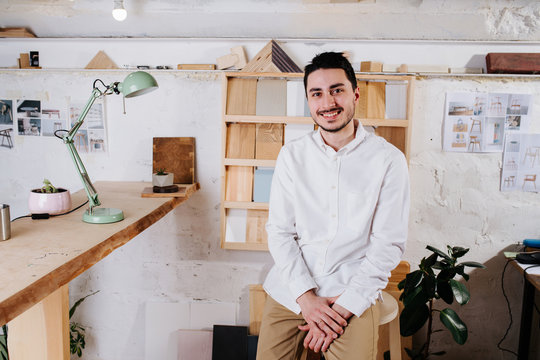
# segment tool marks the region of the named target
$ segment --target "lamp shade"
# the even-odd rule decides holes
[[[157,82],[153,76],[146,72],[142,71],[137,71],[130,74],[126,77],[122,83],[118,84],[118,90],[127,98],[138,96],[152,91],[158,88]]]

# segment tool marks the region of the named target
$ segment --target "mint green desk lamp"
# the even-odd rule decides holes
[[[87,173],[74,144],[74,138],[94,102],[99,98],[112,94],[122,94],[126,98],[134,97],[145,94],[158,88],[157,82],[152,75],[142,71],[138,71],[130,74],[125,78],[123,82],[115,82],[107,86],[99,79],[94,81],[92,94],[73,127],[62,138],[64,142],[67,146],[78,172],[89,200],[89,207],[83,215],[83,221],[88,223],[101,224],[118,222],[124,219],[124,215],[121,209],[107,208],[96,208],[101,204],[98,198],[98,195]],[[105,89],[99,89],[98,84],[99,82]]]

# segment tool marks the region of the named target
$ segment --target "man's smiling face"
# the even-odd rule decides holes
[[[358,88],[353,89],[351,83],[348,79],[343,69],[319,69],[309,74],[307,81],[307,96],[308,104],[312,118],[322,129],[328,132],[337,132],[344,128],[354,117],[355,107],[359,97],[359,93]]]

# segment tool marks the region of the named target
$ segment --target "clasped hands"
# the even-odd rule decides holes
[[[335,303],[339,296],[333,297],[320,297],[315,294],[313,290],[309,290],[296,299],[301,309],[302,314],[307,324],[298,326],[299,330],[308,332],[304,340],[304,347],[309,348],[315,352],[326,351],[330,345],[339,335],[343,334],[344,329],[347,325],[347,319],[353,315],[346,309]]]

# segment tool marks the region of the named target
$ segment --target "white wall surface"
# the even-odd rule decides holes
[[[152,136],[196,136],[196,173],[202,189],[185,203],[156,224],[81,275],[70,284],[71,300],[100,289],[79,308],[76,318],[87,330],[87,347],[83,358],[88,360],[145,359],[145,303],[236,303],[236,324],[248,324],[248,284],[262,282],[272,262],[267,253],[222,250],[219,246],[221,83],[217,72],[154,71],[160,89],[143,97],[126,100],[127,114],[122,115],[121,97],[110,96],[106,99],[109,151],[106,155],[81,155],[92,180],[151,180]],[[499,78],[487,77],[422,77],[416,82],[410,164],[412,199],[409,241],[405,257],[414,267],[426,253],[425,246],[429,244],[444,249],[447,244],[472,248],[465,259],[485,263],[489,269],[473,272],[469,286],[472,296],[471,302],[463,308],[454,307],[469,326],[469,340],[465,346],[456,346],[447,333],[436,333],[433,349],[449,351],[442,359],[511,359],[495,348],[508,322],[507,310],[500,288],[500,278],[504,262],[501,253],[523,238],[540,238],[540,195],[532,193],[500,193],[498,189],[501,154],[445,154],[441,150],[441,132],[446,91],[530,92],[535,95],[533,113],[540,111],[540,80],[536,77]],[[210,62],[228,48],[245,42],[226,41],[130,40],[20,40],[0,41],[0,66],[9,66],[18,53],[38,49],[42,55],[43,65],[50,68],[83,67],[99,49],[105,49],[117,63],[147,63]],[[26,213],[27,192],[47,177],[57,184],[75,191],[81,187],[66,149],[59,139],[14,136],[14,149],[0,148],[0,202],[11,204],[13,217]],[[123,79],[127,71],[0,70],[0,99],[87,100],[93,80],[99,77],[107,83]],[[405,42],[329,42],[314,44],[287,41],[283,47],[300,66],[322,49],[351,50],[354,62],[364,58],[364,54],[379,54],[388,62],[397,63],[418,47],[423,54],[439,54],[454,46],[457,60],[445,55],[440,58],[460,66],[487,47],[494,50],[517,45],[492,43],[473,44]],[[506,278],[515,319],[519,319],[521,278],[510,268]],[[515,323],[505,346],[517,349],[518,328]],[[251,57],[267,42],[252,40],[246,42]],[[538,51],[538,44],[524,44],[516,50]],[[533,130],[540,133],[540,120],[533,116]]]
[[[123,0],[129,15],[124,22],[117,22],[111,17],[112,0],[0,0],[0,26],[27,26],[41,37],[215,37],[337,39],[413,39],[462,40],[539,40],[540,5],[536,0],[361,0],[357,2],[324,4],[325,0]]]

